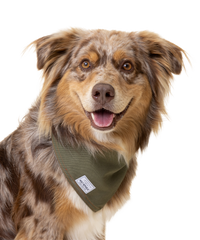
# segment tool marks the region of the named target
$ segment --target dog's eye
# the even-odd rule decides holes
[[[123,62],[122,69],[126,71],[131,71],[133,68],[132,64],[129,62],[125,62],[124,64]]]
[[[84,60],[81,64],[81,66],[83,69],[87,69],[90,68],[91,65],[89,61],[88,60]]]

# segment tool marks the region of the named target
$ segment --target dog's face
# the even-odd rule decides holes
[[[58,96],[59,106],[63,106],[63,110],[62,114],[67,116],[67,102],[69,101],[66,96],[70,95],[70,97],[77,106],[81,115],[88,118],[88,123],[91,127],[92,131],[101,131],[105,133],[113,131],[117,131],[116,129],[123,125],[123,121],[129,121],[128,118],[130,118],[133,113],[134,106],[142,105],[140,101],[144,102],[145,107],[148,107],[151,97],[151,90],[147,78],[137,69],[138,65],[136,57],[134,58],[135,53],[131,47],[132,43],[128,37],[124,34],[117,35],[102,31],[90,36],[90,40],[87,39],[86,43],[75,50],[74,55],[71,59],[69,66],[62,80],[58,85]],[[145,98],[140,99],[143,94]]]
[[[169,80],[172,76],[172,73],[180,74],[182,66],[182,57],[181,53],[182,49],[152,33],[147,32],[135,33],[130,33],[102,30],[86,31],[74,29],[68,31],[42,38],[35,41],[38,59],[38,68],[44,70],[44,76],[45,80],[41,96],[40,116],[39,121],[40,126],[43,131],[49,132],[52,126],[62,125],[64,127],[69,128],[72,133],[81,135],[85,140],[106,143],[123,143],[126,147],[126,151],[134,152],[139,148],[143,148],[147,143],[151,130],[157,131],[161,121],[161,114],[165,113],[164,102],[164,97],[169,91]]]

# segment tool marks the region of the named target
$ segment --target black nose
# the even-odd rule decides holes
[[[92,96],[94,100],[102,105],[104,105],[104,104],[109,102],[113,99],[115,95],[115,91],[113,87],[111,85],[102,83],[98,83],[100,84],[97,84],[93,87],[92,92]]]

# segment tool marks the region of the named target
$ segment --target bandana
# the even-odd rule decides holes
[[[93,157],[85,148],[81,147],[74,148],[68,145],[63,147],[52,134],[52,141],[54,150],[58,161],[66,178],[77,193],[81,198],[88,206],[92,211],[96,212],[103,208],[104,205],[108,202],[118,189],[124,178],[126,174],[128,167],[124,159],[119,160],[117,152],[113,151],[106,151],[102,153],[96,153]]]

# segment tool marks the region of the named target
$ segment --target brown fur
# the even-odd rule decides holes
[[[183,64],[182,56],[185,52],[181,48],[151,32],[136,32],[128,33],[124,32],[100,30],[86,31],[78,29],[72,29],[41,38],[32,43],[36,48],[38,62],[36,67],[43,70],[44,84],[39,97],[17,129],[0,143],[0,240],[51,239],[69,240],[88,239],[105,240],[105,224],[114,214],[129,198],[130,185],[135,174],[137,164],[135,155],[139,149],[143,150],[147,145],[151,131],[158,132],[162,122],[162,114],[166,114],[164,103],[165,96],[169,93],[172,74],[180,74]],[[114,149],[125,158],[128,166],[128,171],[120,187],[104,208],[97,213],[93,213],[77,195],[64,176],[53,151],[51,137],[52,131],[60,143],[65,144],[67,139],[69,144],[73,146],[81,145],[85,147],[92,153],[106,149]],[[98,83],[110,84],[115,90],[115,98],[103,107],[116,114],[115,125],[111,130],[105,132],[93,129],[86,112],[92,112],[100,108],[99,104],[92,99],[91,90]],[[122,68],[124,61],[131,62],[133,67],[129,73]],[[91,68],[83,69],[80,64],[85,58],[91,62]],[[124,116],[119,115],[126,109]],[[117,122],[117,116],[121,118]]]

